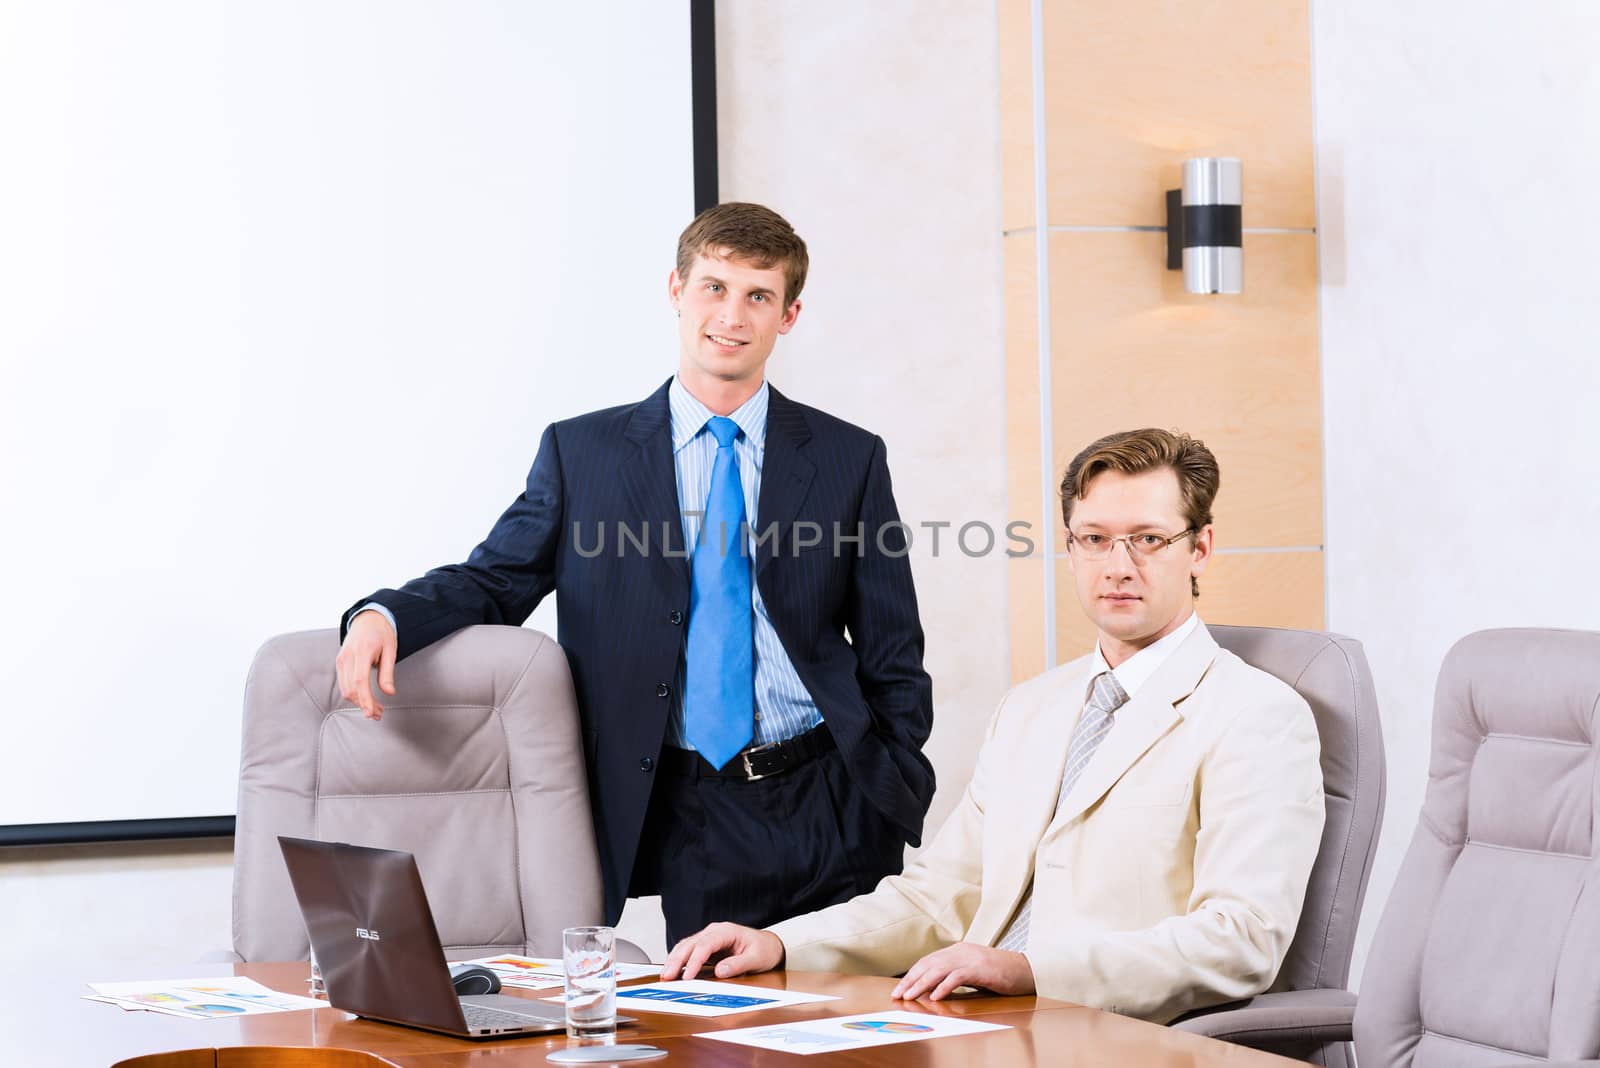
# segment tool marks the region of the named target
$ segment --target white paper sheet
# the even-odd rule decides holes
[[[759,1048],[804,1055],[862,1049],[937,1038],[1009,1029],[1006,1025],[979,1022],[974,1020],[900,1011],[886,1011],[835,1018],[706,1033],[695,1036]]]
[[[618,1013],[653,1012],[708,1018],[786,1006],[838,1000],[832,996],[738,984],[696,980],[679,980],[618,988],[616,1001]]]
[[[482,965],[489,968],[499,976],[502,985],[534,990],[560,988],[564,987],[563,962],[558,958],[535,958],[508,954],[450,963],[462,963]],[[618,962],[615,966],[619,983],[641,978],[659,978],[660,965]]]
[[[250,978],[238,976],[211,978],[87,984],[98,996],[84,996],[89,1000],[104,1001],[129,1009],[140,1009],[195,1019],[209,1019],[327,1007],[327,1003],[314,999],[275,991]]]

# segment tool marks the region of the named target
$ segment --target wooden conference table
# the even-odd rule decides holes
[[[1044,998],[977,995],[938,1002],[896,1003],[889,999],[892,979],[797,971],[748,977],[742,983],[835,995],[839,1000],[708,1019],[627,1010],[640,1024],[619,1030],[619,1042],[645,1042],[668,1050],[668,1058],[643,1064],[831,1068],[871,1065],[965,1068],[972,1065],[1134,1065],[1144,1068],[1284,1068],[1299,1062],[1107,1013]],[[514,1068],[546,1064],[546,1053],[569,1044],[564,1035],[475,1042],[359,1019],[331,1007],[231,1019],[191,1020],[82,1000],[86,982],[212,977],[234,972],[284,992],[305,993],[308,965],[301,962],[140,967],[71,974],[59,969],[7,971],[0,992],[0,1064],[72,1068],[387,1068]],[[1006,1030],[808,1057],[695,1038],[695,1033],[885,1010],[891,1007],[1009,1025]],[[507,989],[508,993],[540,998],[551,993]]]

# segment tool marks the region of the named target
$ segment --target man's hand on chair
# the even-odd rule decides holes
[[[371,676],[373,667],[377,667],[377,686],[384,694],[394,696],[394,669],[397,652],[397,639],[395,631],[380,612],[369,610],[358,613],[351,621],[336,660],[337,679],[342,696],[359,707],[368,719],[380,720],[384,709],[373,693]]]

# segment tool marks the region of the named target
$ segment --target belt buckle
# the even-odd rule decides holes
[[[739,755],[743,765],[746,781],[758,781],[778,773],[778,772],[757,773],[753,768],[750,758],[752,754],[760,754],[777,749],[782,743],[777,741],[742,751]]]

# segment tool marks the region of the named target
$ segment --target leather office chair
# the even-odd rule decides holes
[[[1349,1067],[1348,1035],[1329,1037],[1302,1025],[1330,1011],[1347,1022],[1355,999],[1346,989],[1355,936],[1381,823],[1385,790],[1384,753],[1372,676],[1359,641],[1326,632],[1250,627],[1211,626],[1210,631],[1222,647],[1294,687],[1310,704],[1319,730],[1326,810],[1325,827],[1298,928],[1280,971],[1267,992],[1249,1000],[1194,1014],[1173,1023],[1175,1027],[1338,1068]]]
[[[450,960],[504,952],[560,957],[562,927],[602,922],[601,888],[575,697],[565,654],[553,639],[530,629],[475,625],[400,661],[381,723],[370,722],[339,696],[335,674],[336,630],[282,634],[258,651],[246,685],[235,852],[233,928],[234,951],[243,960],[301,960],[308,956],[308,943],[276,838],[287,835],[406,850],[414,854]],[[643,960],[636,948],[619,943],[619,956]]]
[[[1542,1064],[1549,1068],[1600,1068],[1600,1046],[1600,898],[1587,887],[1598,879],[1595,814],[1600,805],[1596,718],[1600,710],[1600,633],[1521,629],[1480,631],[1460,640],[1445,657],[1436,689],[1429,780],[1417,826],[1374,938],[1359,1002],[1310,1004],[1287,1007],[1262,1027],[1332,1042],[1353,1037],[1361,1068],[1447,1068]]]
[[[1596,716],[1600,709],[1600,633],[1510,628],[1474,633],[1458,642],[1443,662],[1436,692],[1428,785],[1416,829],[1377,929],[1354,1017],[1355,1046],[1362,1068],[1421,1068],[1540,1063],[1600,1055],[1600,864],[1596,856],[1596,812],[1600,807],[1600,768]]]

